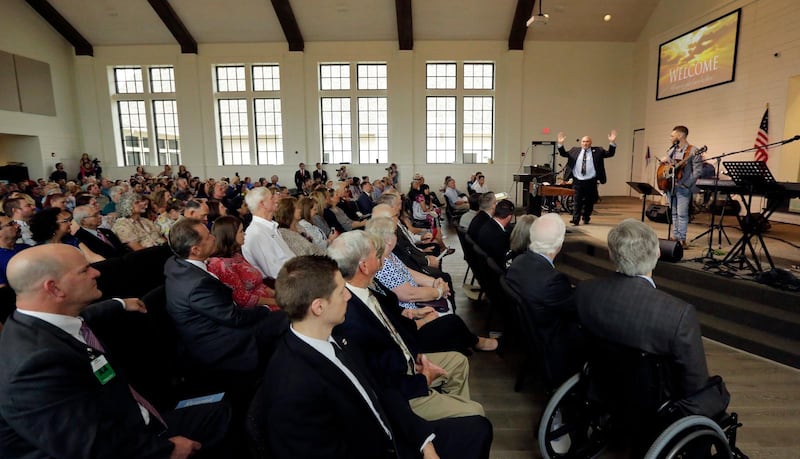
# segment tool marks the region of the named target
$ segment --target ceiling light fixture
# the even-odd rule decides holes
[[[609,22],[612,18],[611,14],[606,14],[603,18],[603,19],[605,22]]]
[[[530,27],[532,25],[546,25],[549,20],[549,14],[542,14],[542,0],[539,0],[539,9],[538,14],[532,16],[528,19],[526,23],[526,27]]]

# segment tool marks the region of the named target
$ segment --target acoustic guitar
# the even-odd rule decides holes
[[[697,155],[700,155],[707,151],[708,147],[704,145],[703,147],[698,149],[695,153],[687,156],[677,163],[672,163],[660,164],[657,170],[656,177],[658,188],[666,192],[671,191],[673,183],[673,176],[675,182],[679,182],[682,178],[685,166],[690,159]]]

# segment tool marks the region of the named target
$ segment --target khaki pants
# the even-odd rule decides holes
[[[426,354],[429,360],[446,371],[448,375],[446,378],[438,378],[432,383],[432,387],[440,387],[442,392],[430,389],[428,395],[411,399],[409,402],[413,412],[424,419],[431,421],[446,418],[479,415],[484,416],[484,411],[482,405],[470,399],[468,379],[469,375],[469,366],[467,358],[463,354],[456,352],[443,352]]]

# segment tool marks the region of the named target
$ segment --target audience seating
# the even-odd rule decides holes
[[[97,281],[98,287],[103,294],[103,299],[114,297],[119,297],[123,298],[132,297],[140,298],[155,288],[164,284],[164,274],[163,270],[165,262],[173,254],[168,245],[162,245],[128,253],[121,257],[108,259],[92,264],[101,274]]]

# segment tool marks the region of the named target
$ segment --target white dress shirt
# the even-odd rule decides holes
[[[242,253],[246,260],[258,269],[264,277],[276,278],[284,263],[295,256],[277,230],[279,224],[254,215],[252,222],[245,232],[245,241],[242,247]]]

